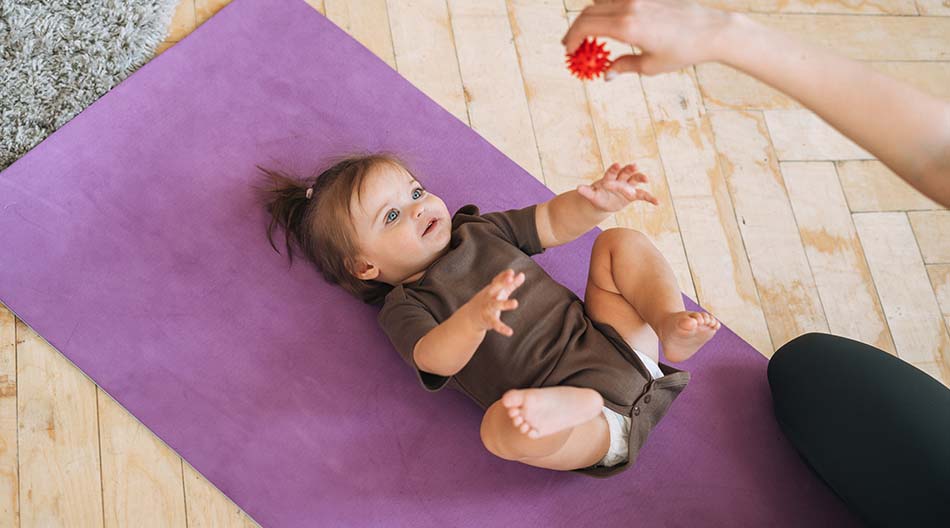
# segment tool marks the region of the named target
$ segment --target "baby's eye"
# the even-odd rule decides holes
[[[386,224],[389,224],[397,218],[399,213],[396,209],[391,209],[386,216]],[[417,191],[419,192],[418,197],[420,197],[425,193],[425,189],[421,188],[422,187],[418,187],[412,190],[413,199],[417,199],[416,192]]]

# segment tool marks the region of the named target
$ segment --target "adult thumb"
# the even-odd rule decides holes
[[[630,54],[619,57],[613,61],[606,73],[608,80],[615,78],[619,74],[631,72],[639,73],[642,72],[642,67],[643,55],[637,55]]]

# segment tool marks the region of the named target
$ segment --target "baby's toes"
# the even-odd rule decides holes
[[[512,418],[513,423],[516,427],[521,426],[523,422],[524,424],[524,419],[521,415],[517,415]]]
[[[509,389],[502,397],[502,404],[509,409],[509,415],[514,416],[510,414],[512,409],[520,408],[523,404],[525,399],[525,395],[523,390],[513,389]]]
[[[521,433],[529,433],[527,432],[531,430],[531,425],[526,422],[525,422],[521,424],[520,425],[519,429]]]

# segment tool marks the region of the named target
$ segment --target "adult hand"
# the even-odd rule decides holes
[[[617,1],[601,0],[583,10],[570,27],[562,40],[568,53],[574,52],[587,36],[605,36],[636,46],[643,52],[639,55],[623,55],[615,60],[608,72],[635,72],[650,75],[678,70],[686,66],[717,59],[719,55],[719,37],[724,29],[737,14],[713,9],[685,0],[623,0]]]
[[[636,0],[614,1],[601,0],[585,9],[571,26],[561,42],[572,53],[587,36],[606,36],[634,45],[642,50],[642,55],[626,55],[617,59],[608,72],[608,78],[619,72],[636,72],[648,75],[678,70],[689,65],[707,61],[717,61],[749,75],[790,96],[882,162],[916,189],[936,202],[950,206],[950,102],[942,100],[883,74],[866,65],[759,23],[744,14],[706,8],[687,0]]]

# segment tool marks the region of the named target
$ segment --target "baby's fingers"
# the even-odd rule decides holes
[[[513,331],[510,327],[503,323],[499,322],[492,328],[497,332],[501,334],[509,337],[513,335]]]
[[[608,190],[622,194],[628,201],[646,201],[655,205],[659,205],[657,199],[647,190],[635,187],[631,184],[623,182],[612,182],[612,184],[605,186]]]
[[[617,179],[626,182],[632,182],[646,183],[648,180],[646,175],[639,171],[636,164],[630,164],[623,167]]]
[[[506,299],[512,292],[525,282],[525,276],[524,272],[520,272],[519,274],[513,277],[508,277],[508,278],[501,287],[501,290],[493,298],[500,300]]]
[[[497,301],[496,300],[496,304],[495,308],[498,310],[512,310],[518,307],[518,299],[507,299],[509,300]]]

